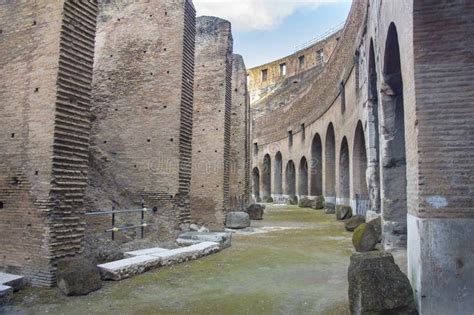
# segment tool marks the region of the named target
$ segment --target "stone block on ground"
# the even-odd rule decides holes
[[[13,291],[14,291],[12,287],[3,285],[0,284],[0,306],[5,305],[9,303],[13,297]]]
[[[350,206],[342,205],[337,205],[336,208],[336,216],[337,220],[344,220],[348,219],[352,217],[352,210]]]
[[[194,260],[211,254],[220,251],[220,247],[219,243],[213,242],[204,242],[190,246],[155,253],[149,255],[160,258],[160,265],[171,265],[191,260]]]
[[[209,232],[205,233],[197,232],[187,232],[179,235],[177,242],[180,246],[188,246],[198,244],[204,242],[214,242],[219,244],[221,250],[230,247],[231,245],[232,234],[228,232]]]
[[[244,212],[229,212],[226,216],[226,226],[227,228],[236,229],[241,229],[246,228],[250,226],[250,217],[248,213]]]
[[[356,215],[345,221],[345,228],[346,230],[351,232],[355,230],[357,227],[363,223],[365,223],[365,217],[361,215]]]
[[[263,200],[264,203],[273,203],[274,201],[272,197],[270,196],[268,197],[264,197]]]
[[[298,205],[299,207],[306,208],[313,208],[314,204],[314,201],[305,197],[301,198],[300,199]]]
[[[335,214],[335,204],[331,203],[325,202],[324,209],[325,209],[325,213],[328,214]]]
[[[265,206],[263,205],[257,204],[253,204],[248,207],[247,212],[248,213],[251,220],[262,220],[263,218]]]
[[[393,256],[387,252],[374,251],[366,253],[355,253],[351,256],[348,274],[349,290],[349,301],[351,314],[417,314],[412,288],[408,279],[395,262]]]
[[[22,289],[26,286],[26,281],[23,276],[21,276],[5,273],[0,272],[0,284],[11,287],[13,288],[14,292],[18,291]]]
[[[380,216],[376,218],[367,222],[370,225],[372,225],[378,237],[378,241],[381,242],[382,240],[382,229],[381,222],[381,218]]]
[[[117,281],[131,277],[149,270],[160,266],[161,258],[147,255],[142,255],[144,256],[139,256],[127,258],[99,265],[98,266],[101,276],[103,280],[112,280]]]
[[[323,196],[317,196],[315,200],[313,202],[313,208],[316,209],[324,209],[324,206],[325,200]]]
[[[374,251],[375,247],[378,242],[378,236],[373,226],[369,224],[361,223],[355,230],[352,238],[352,242],[357,252],[363,252]]]
[[[59,262],[57,268],[57,283],[58,287],[62,293],[68,296],[74,296],[85,295],[101,288],[102,284],[100,273],[98,268],[90,261],[83,258],[74,258],[70,259],[66,259]]]
[[[291,195],[288,199],[288,204],[291,205],[298,205],[298,197],[294,195],[292,197]]]
[[[165,251],[169,251],[169,249],[168,249],[157,247],[153,248],[151,248],[139,250],[125,252],[124,254],[125,258],[147,255],[160,253]]]

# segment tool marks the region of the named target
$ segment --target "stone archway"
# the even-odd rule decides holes
[[[298,187],[298,193],[300,197],[304,197],[308,195],[308,164],[306,158],[303,156],[300,161],[299,169],[299,173],[298,182],[299,180]]]
[[[311,147],[311,163],[310,182],[310,195],[314,197],[315,196],[322,196],[322,154],[322,146],[321,137],[317,133],[313,139]]]
[[[262,197],[263,201],[267,201],[267,199],[271,197],[271,159],[269,153],[264,156],[263,164],[262,185],[263,190],[262,193]]]
[[[296,194],[296,174],[294,162],[291,159],[287,164],[285,171],[285,194],[289,197],[295,196]]]
[[[352,181],[353,193],[351,203],[354,212],[358,214],[365,215],[369,207],[368,187],[366,178],[367,164],[367,158],[365,137],[362,122],[359,121],[356,128],[353,147],[352,163],[353,167]]]
[[[274,177],[274,192],[273,190],[274,199],[279,199],[283,193],[282,180],[283,169],[282,168],[282,156],[280,152],[277,152],[275,156]]]
[[[335,165],[336,161],[335,135],[334,128],[332,123],[330,123],[327,129],[326,135],[325,146],[325,159],[324,163],[325,167],[324,176],[324,195],[326,202],[336,204],[336,187],[335,183],[336,175],[336,169]]]
[[[350,205],[350,178],[349,151],[348,142],[346,137],[344,137],[341,143],[339,158],[339,175],[338,188],[339,186],[338,195],[338,204],[345,205]]]
[[[256,167],[255,167],[252,172],[253,186],[253,198],[256,202],[260,202],[261,201],[260,194],[260,172],[258,168]]]
[[[384,246],[389,249],[406,247],[407,225],[407,188],[404,110],[403,85],[398,37],[396,26],[392,23],[389,28],[385,45],[383,76],[384,81],[381,90],[381,196],[381,203],[383,223],[383,234]]]

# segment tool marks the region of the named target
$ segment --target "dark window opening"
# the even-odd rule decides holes
[[[292,146],[293,144],[293,134],[291,130],[289,131],[288,132],[288,140],[289,146]]]
[[[302,139],[303,140],[305,140],[305,125],[303,122],[301,125]]]
[[[302,69],[304,68],[305,64],[305,56],[303,56],[305,55],[301,56],[298,58],[299,62],[299,68]]]
[[[254,155],[257,155],[258,153],[258,143],[254,143]]]
[[[345,91],[345,86],[344,81],[341,81],[340,85],[340,89],[341,107],[341,112],[344,113],[346,108]]]
[[[265,69],[261,71],[261,76],[262,82],[263,82],[267,81],[268,77],[268,69]]]
[[[3,209],[4,208],[4,204],[3,201],[0,201],[0,209]]]

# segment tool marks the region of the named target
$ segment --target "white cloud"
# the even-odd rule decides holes
[[[276,28],[285,17],[289,16],[299,7],[316,8],[322,4],[329,3],[346,2],[351,0],[193,0],[198,15],[208,15],[220,17],[229,20],[232,24],[234,30],[244,31],[261,30],[270,30]]]

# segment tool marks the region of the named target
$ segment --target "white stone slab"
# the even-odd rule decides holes
[[[220,244],[216,242],[204,242],[190,246],[179,248],[150,255],[161,259],[161,265],[170,265],[183,262],[185,261],[197,259],[204,256],[220,251]]]
[[[112,280],[116,281],[131,277],[135,275],[140,274],[144,272],[153,268],[160,266],[161,258],[153,256],[145,255],[140,256],[132,257],[112,262],[99,265],[98,266],[103,280]]]
[[[157,247],[155,248],[151,248],[147,249],[139,250],[134,251],[126,252],[124,254],[126,258],[145,255],[157,254],[165,251],[169,251],[169,249],[161,248]]]
[[[25,285],[25,280],[23,276],[21,276],[10,274],[0,272],[0,284],[12,287],[14,291],[17,291],[22,289]]]

